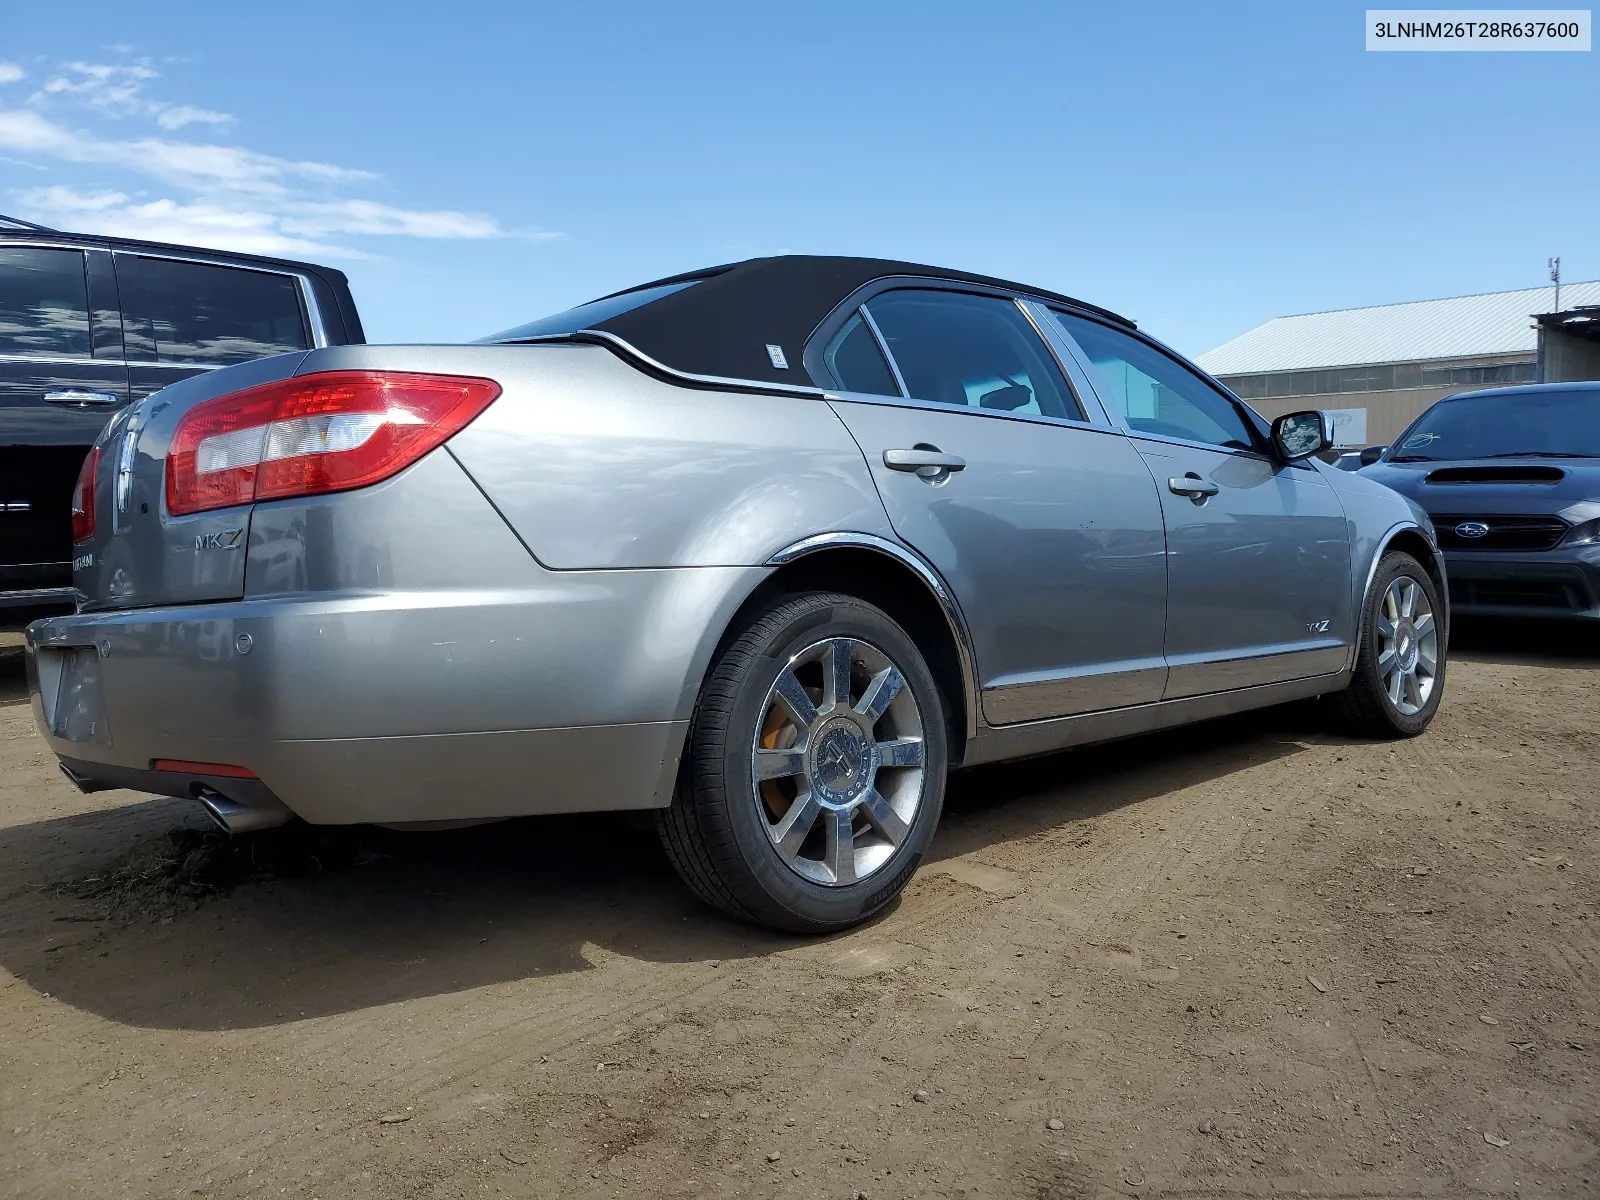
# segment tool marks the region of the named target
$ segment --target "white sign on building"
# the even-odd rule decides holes
[[[1352,409],[1324,409],[1332,420],[1334,445],[1339,448],[1354,447],[1364,447],[1367,443],[1367,408],[1354,408]]]

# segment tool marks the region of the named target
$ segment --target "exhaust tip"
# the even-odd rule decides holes
[[[208,787],[196,787],[194,795],[212,821],[229,836],[277,827],[287,823],[291,814],[285,806],[261,807],[242,804],[228,798]]]
[[[110,789],[109,785],[90,779],[75,772],[64,763],[58,763],[58,767],[64,776],[81,792],[87,794]]]

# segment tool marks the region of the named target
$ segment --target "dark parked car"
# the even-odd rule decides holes
[[[40,610],[71,605],[74,484],[94,441],[109,420],[128,405],[186,376],[268,355],[365,341],[344,274],[311,264],[120,239],[60,233],[0,218],[0,624],[17,625]]]
[[[1415,421],[1392,446],[1365,451],[1375,461],[1360,473],[1415,499],[1430,515],[1446,559],[1453,611],[1466,614],[1600,619],[1600,381],[1503,388],[1444,397]]]

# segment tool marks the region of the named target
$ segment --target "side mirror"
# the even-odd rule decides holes
[[[1332,446],[1331,421],[1322,411],[1309,410],[1280,416],[1271,423],[1272,440],[1286,462],[1295,462],[1314,456]]]
[[[1362,449],[1359,456],[1361,466],[1367,466],[1377,462],[1388,448],[1388,445],[1375,445]]]

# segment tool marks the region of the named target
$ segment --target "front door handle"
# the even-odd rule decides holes
[[[883,451],[883,463],[887,469],[906,472],[916,472],[925,476],[930,473],[958,472],[965,469],[967,463],[961,457],[943,452],[934,447],[919,446],[912,449],[894,449]]]
[[[1195,475],[1189,474],[1181,478],[1177,477],[1169,478],[1168,487],[1172,493],[1198,501],[1218,494],[1220,488],[1216,483],[1202,479]]]
[[[121,398],[113,393],[78,389],[65,389],[44,392],[43,401],[54,404],[86,406],[106,406],[120,403]]]

